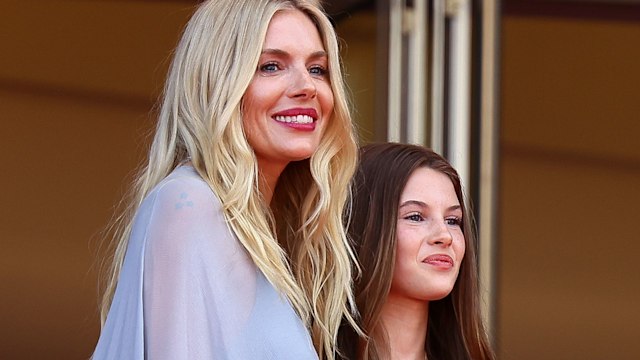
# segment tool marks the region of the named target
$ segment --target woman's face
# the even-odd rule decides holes
[[[285,10],[275,14],[269,25],[256,73],[244,96],[243,102],[244,108],[243,126],[249,143],[256,153],[261,170],[266,171],[270,168],[282,170],[289,162],[309,158],[316,150],[332,113],[334,102],[328,74],[328,59],[318,31],[313,23],[305,14],[298,10]]]
[[[451,180],[442,173],[423,166],[412,173],[402,193],[399,203],[397,225],[397,244],[396,259],[390,295],[414,299],[421,301],[429,301],[442,299],[450,293],[456,281],[461,263],[465,253],[465,241],[462,229],[462,210]]]

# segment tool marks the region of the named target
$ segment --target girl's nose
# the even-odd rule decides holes
[[[450,246],[453,240],[453,238],[449,229],[445,223],[441,223],[440,225],[434,225],[438,227],[436,228],[428,240],[429,244],[434,245]]]

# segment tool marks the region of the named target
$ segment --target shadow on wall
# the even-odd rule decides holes
[[[0,187],[4,189],[4,206],[0,209],[2,249],[3,306],[0,310],[1,328],[0,357],[4,359],[88,359],[95,345],[99,329],[95,255],[99,242],[99,233],[106,225],[127,186],[126,182],[145,153],[144,143],[153,123],[152,108],[163,82],[171,50],[175,45],[182,27],[190,14],[192,5],[187,2],[64,1],[36,2],[11,0],[3,2],[0,14],[0,32],[3,36],[3,54],[0,58],[0,140],[5,151],[0,152],[0,162],[7,168],[0,180]]]

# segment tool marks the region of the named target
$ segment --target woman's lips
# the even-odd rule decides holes
[[[423,260],[423,262],[432,265],[439,267],[446,268],[451,268],[454,266],[454,262],[452,258],[448,255],[444,254],[435,254],[429,256]]]
[[[317,111],[313,108],[293,108],[284,110],[276,112],[272,116],[273,118],[284,117],[294,118],[299,117],[306,117],[310,118],[315,122],[318,118]]]
[[[292,108],[290,109],[282,110],[272,115],[272,118],[276,121],[288,127],[303,131],[314,131],[318,117],[317,111],[312,108]]]

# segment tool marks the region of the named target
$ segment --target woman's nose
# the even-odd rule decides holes
[[[296,69],[292,70],[293,74],[291,81],[292,80],[289,91],[289,96],[293,98],[314,98],[317,93],[317,89],[314,80],[311,75],[306,68],[301,69]]]

